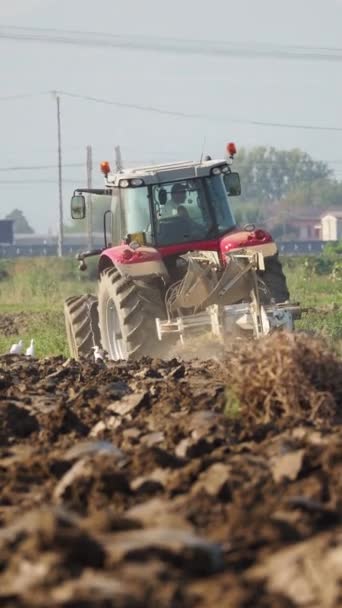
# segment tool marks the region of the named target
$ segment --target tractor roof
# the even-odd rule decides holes
[[[109,173],[106,178],[106,185],[110,187],[119,186],[121,180],[143,179],[145,184],[151,184],[162,183],[170,181],[176,181],[198,177],[202,177],[209,176],[213,168],[217,166],[226,166],[231,163],[224,159],[217,160],[191,161],[182,161],[166,164],[145,166],[141,167],[124,169],[117,173]]]

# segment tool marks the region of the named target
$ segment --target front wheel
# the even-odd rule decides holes
[[[102,346],[108,353],[111,360],[131,360],[138,359],[143,356],[155,356],[160,354],[160,348],[157,336],[155,320],[156,317],[164,317],[164,308],[159,290],[146,284],[140,285],[129,277],[123,277],[116,268],[109,268],[102,273],[99,285],[98,298],[99,323]]]
[[[80,296],[72,296],[65,300],[64,307],[64,312],[66,332],[70,355],[73,358],[78,359],[82,356],[86,356],[92,352],[93,347],[100,345],[100,338],[98,324],[97,298],[91,294]]]

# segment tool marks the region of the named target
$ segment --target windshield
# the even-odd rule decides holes
[[[113,188],[112,193],[113,243],[118,245],[128,234],[145,233],[146,243],[161,246],[211,239],[231,229],[236,225],[229,203],[223,180],[221,175],[215,175],[210,177],[202,178],[187,179],[177,182],[167,182],[150,186],[121,188]],[[153,212],[153,222],[151,218],[151,205]]]
[[[214,175],[209,178],[205,178],[206,183],[208,190],[211,203],[214,210],[218,232],[223,233],[233,228],[236,224],[234,216],[229,204],[228,196],[224,184],[222,175]]]
[[[214,221],[209,209],[207,202],[203,183],[201,179],[189,179],[181,182],[170,182],[152,186],[152,198],[156,223],[157,241],[158,245],[167,245],[206,239],[213,237],[212,232],[214,225]]]

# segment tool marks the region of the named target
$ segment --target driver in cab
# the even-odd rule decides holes
[[[177,231],[184,231],[184,236],[191,236],[195,238],[203,237],[206,232],[206,228],[192,219],[186,206],[187,196],[187,185],[181,182],[177,182],[173,184],[169,193],[164,189],[159,190],[159,202],[161,206],[160,221],[162,224],[164,219],[171,220],[171,218],[178,218],[182,220],[181,223],[177,223]],[[169,231],[171,229],[169,224],[168,229]]]
[[[184,205],[186,201],[186,193],[187,195],[186,186],[182,183],[178,182],[172,185],[171,192],[171,198],[167,198],[164,209],[163,215],[173,216],[177,215],[184,218],[189,219],[189,215]]]

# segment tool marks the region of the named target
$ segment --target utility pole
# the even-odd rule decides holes
[[[122,161],[121,150],[120,146],[116,146],[115,149],[115,160],[116,168],[117,172],[120,172],[122,170],[123,166]]]
[[[93,249],[93,217],[92,198],[91,194],[88,194],[87,201],[87,225],[88,243],[88,247],[90,250]],[[87,149],[87,188],[90,189],[92,188],[92,179],[93,165],[92,146],[88,145],[86,151]]]
[[[57,252],[59,257],[62,257],[63,253],[64,236],[63,217],[63,201],[62,178],[62,154],[61,131],[61,121],[60,102],[60,98],[56,91],[54,92],[54,96],[56,100],[57,114],[57,125],[58,147],[58,178],[59,200],[58,228],[58,250]]]

